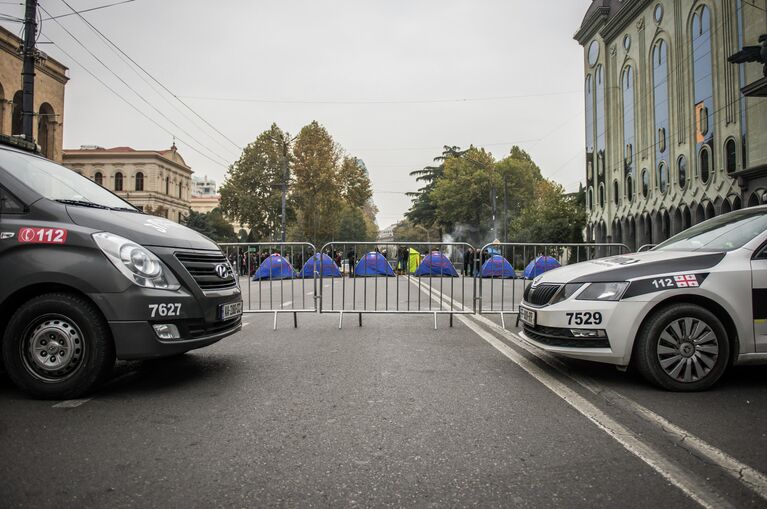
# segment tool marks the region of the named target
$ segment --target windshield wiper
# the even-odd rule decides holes
[[[58,199],[54,201],[68,205],[72,205],[88,207],[109,210],[110,207],[92,202],[78,200],[62,199]]]
[[[124,207],[110,207],[110,210],[120,211],[124,211],[136,213],[140,213],[139,212],[138,210],[134,208]]]

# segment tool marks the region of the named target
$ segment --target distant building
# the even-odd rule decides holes
[[[217,186],[215,180],[209,179],[207,175],[201,178],[194,176],[192,178],[192,197],[210,197],[217,196]]]
[[[41,53],[41,57],[36,66],[34,100],[34,107],[36,118],[33,123],[33,135],[35,142],[39,145],[44,156],[60,163],[62,159],[64,99],[66,83],[69,79],[67,75],[68,68],[57,61]],[[0,134],[17,135],[22,134],[22,96],[21,85],[22,59],[19,50],[23,41],[10,31],[0,27]]]
[[[142,211],[178,222],[189,212],[191,204],[192,171],[178,152],[174,144],[169,150],[137,150],[130,147],[105,148],[96,146],[83,146],[79,149],[65,149],[63,155],[64,165],[110,190]]]
[[[398,225],[398,223],[395,223],[381,230],[379,233],[377,241],[384,243],[394,243],[394,230]]]
[[[210,212],[215,209],[219,206],[220,199],[220,195],[204,196],[198,196],[192,195],[190,203],[190,207],[193,211],[205,214]]]
[[[599,242],[622,242],[635,249],[643,244],[660,242],[694,224],[717,215],[767,201],[767,90],[760,63],[731,64],[728,59],[746,47],[760,45],[759,39],[767,30],[767,2],[763,0],[593,0],[575,36],[584,49],[587,205],[589,213],[587,238]]]

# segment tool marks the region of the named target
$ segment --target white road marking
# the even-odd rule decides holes
[[[288,306],[289,306],[294,302],[292,301],[288,301],[283,303],[282,304],[283,307]]]
[[[307,292],[306,295],[313,295],[314,292],[310,291],[311,292]]]
[[[672,461],[665,458],[663,454],[646,444],[630,430],[617,422],[569,387],[492,335],[464,315],[457,315],[458,320],[549,389],[625,448],[692,499],[703,507],[710,508],[732,507],[715,492],[711,490],[705,481],[679,467]]]
[[[544,362],[591,392],[642,417],[646,420],[660,427],[663,432],[678,438],[678,445],[684,447],[689,446],[749,488],[764,498],[767,493],[767,478],[760,472],[739,461],[630,399],[618,394],[589,378],[570,373],[559,360],[539,348],[529,344],[520,337],[504,329],[482,315],[456,315],[459,320],[490,344],[542,383],[626,448],[689,496],[704,507],[720,507],[727,504],[714,492],[708,489],[705,481],[687,473],[650,446],[646,445],[629,430],[610,418],[588,401],[502,342],[474,323],[483,323],[493,328],[515,344]],[[440,295],[432,288],[432,299],[436,300]],[[420,291],[428,293],[423,286]],[[456,301],[445,299],[455,305]],[[605,421],[602,416],[610,421]]]
[[[53,408],[74,408],[83,405],[94,398],[85,398],[83,399],[79,399],[65,400],[60,402],[53,405]]]

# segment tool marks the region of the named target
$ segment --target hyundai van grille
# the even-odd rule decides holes
[[[548,304],[560,288],[562,285],[541,284],[535,287],[531,286],[526,289],[523,297],[525,302],[531,305],[540,307]]]
[[[219,253],[196,253],[184,252],[175,254],[176,257],[193,278],[200,288],[204,291],[212,291],[232,288],[236,286],[236,280],[229,263],[223,254]],[[226,276],[222,279],[217,272],[216,267],[221,264],[225,264],[227,268]]]

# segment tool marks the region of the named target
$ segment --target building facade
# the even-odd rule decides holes
[[[207,175],[201,178],[194,176],[192,178],[192,197],[218,197],[216,181],[208,178]]]
[[[33,137],[41,149],[43,155],[60,163],[62,159],[64,104],[65,86],[68,80],[67,67],[55,60],[42,54],[36,66],[34,101],[34,107],[36,118],[33,124]],[[0,27],[0,134],[11,135],[18,135],[22,133],[22,95],[21,86],[22,58],[19,50],[23,40],[4,28]]]
[[[138,150],[128,147],[105,148],[94,146],[83,146],[79,149],[67,149],[63,151],[63,164],[115,193],[144,212],[163,217],[179,222],[188,214],[191,205],[192,171],[173,145],[169,150]]]
[[[759,37],[767,32],[767,0],[593,0],[575,37],[584,49],[587,205],[589,213],[587,240],[599,242],[623,242],[634,250],[642,245],[658,243],[692,225],[722,213],[767,201],[767,190],[757,177],[767,170],[767,98],[742,92],[763,76],[760,63],[731,64],[728,59],[745,47],[760,45]]]

